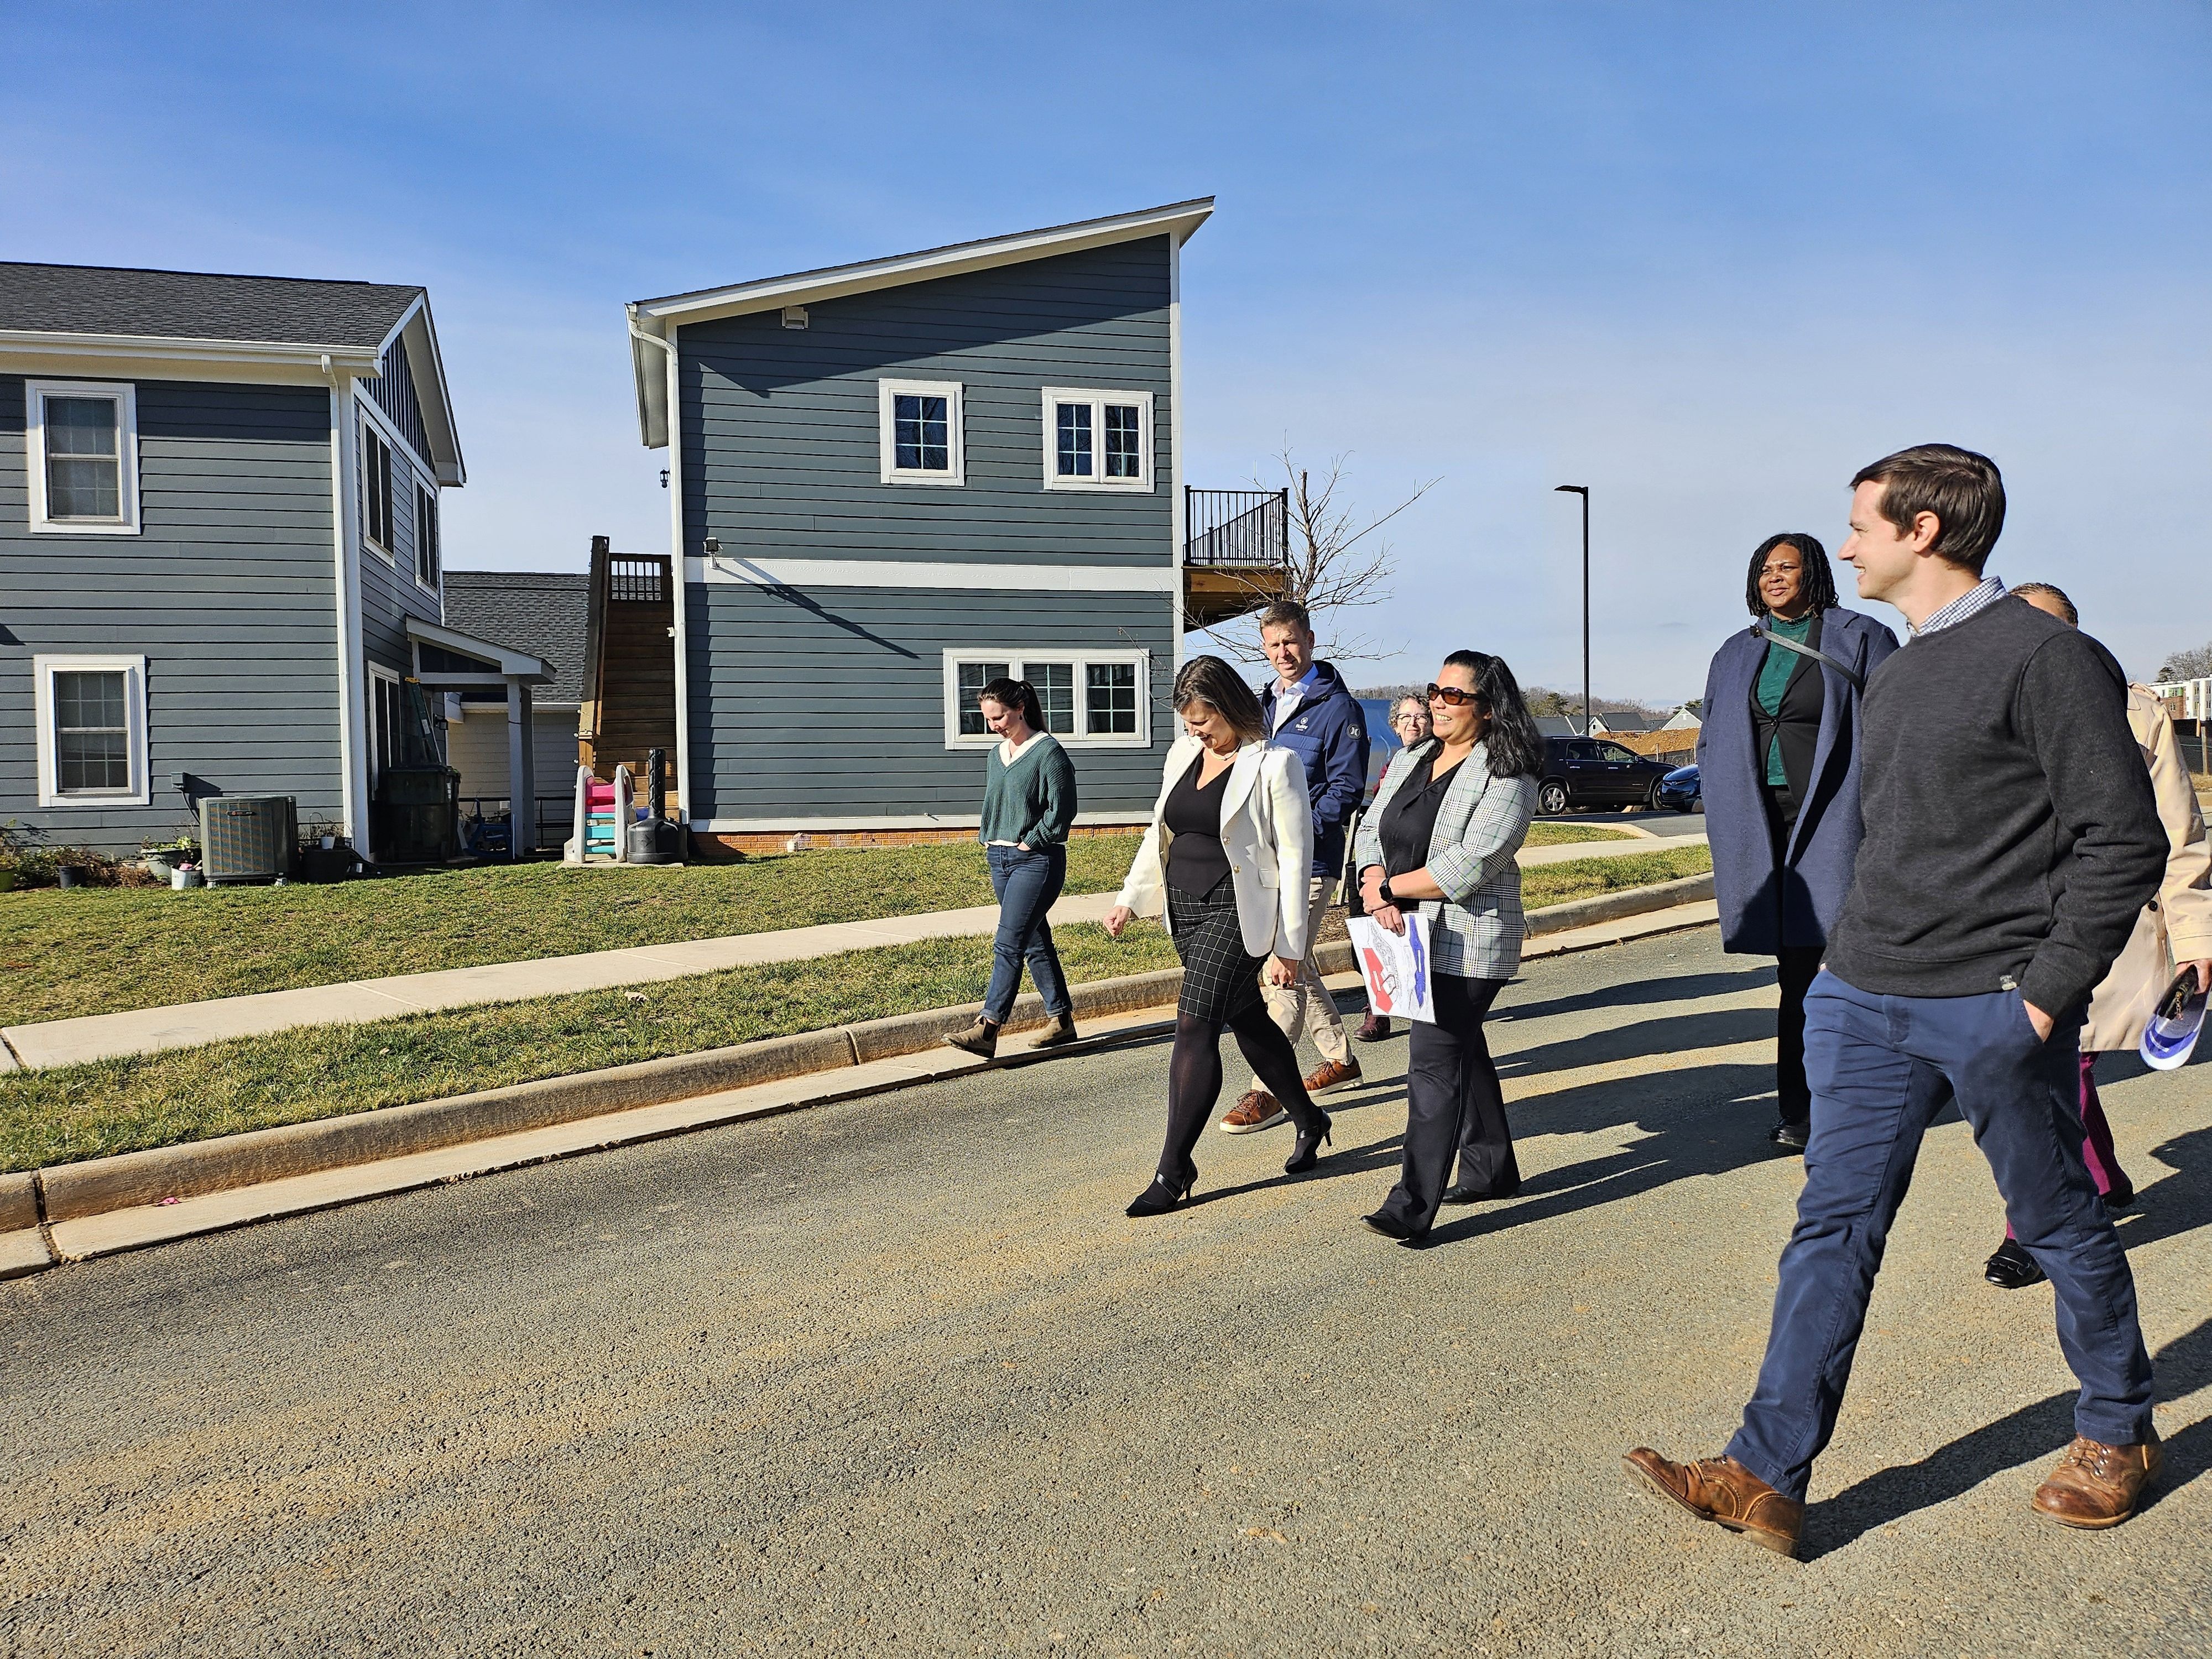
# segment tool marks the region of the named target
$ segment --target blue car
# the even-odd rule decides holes
[[[1676,769],[1666,774],[1658,785],[1656,805],[1671,807],[1680,812],[1690,813],[1701,810],[1702,801],[1699,767],[1692,764]]]

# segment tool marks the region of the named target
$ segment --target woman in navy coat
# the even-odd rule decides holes
[[[1778,957],[1782,995],[1778,1032],[1778,1121],[1769,1136],[1780,1148],[1802,1152],[1809,1123],[1810,1097],[1803,1066],[1804,998],[1850,886],[1861,836],[1859,761],[1860,708],[1865,681],[1899,646],[1890,629],[1860,613],[1840,608],[1827,554],[1816,538],[1796,532],[1767,538],[1751,558],[1745,599],[1755,623],[1723,645],[1709,669],[1698,753],[1724,951]]]

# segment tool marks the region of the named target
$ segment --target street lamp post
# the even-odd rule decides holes
[[[1584,738],[1589,737],[1591,729],[1589,592],[1589,490],[1588,486],[1555,486],[1555,493],[1574,493],[1581,497],[1583,556],[1583,642]]]

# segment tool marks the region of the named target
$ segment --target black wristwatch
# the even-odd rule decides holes
[[[1385,874],[1378,888],[1378,898],[1383,903],[1396,907],[1401,907],[1401,901],[1392,890],[1389,876]]]

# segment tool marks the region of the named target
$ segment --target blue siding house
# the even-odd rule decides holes
[[[633,303],[628,309],[643,441],[668,450],[676,641],[676,791],[696,836],[739,850],[804,836],[863,842],[970,834],[978,819],[987,735],[973,701],[986,679],[1010,672],[1031,679],[1079,775],[1085,823],[1131,823],[1148,814],[1174,722],[1167,701],[1185,629],[1178,267],[1182,245],[1212,210],[1206,198],[1077,224]]]
[[[0,813],[57,843],[125,852],[177,832],[205,794],[278,793],[296,797],[301,824],[328,823],[374,857],[374,807],[382,772],[401,753],[410,678],[446,688],[491,684],[526,707],[530,687],[550,678],[544,663],[443,626],[440,496],[465,477],[427,295],[419,287],[24,264],[0,264]]]

